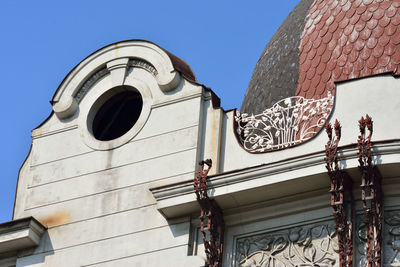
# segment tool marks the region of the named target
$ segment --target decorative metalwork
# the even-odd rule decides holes
[[[291,266],[295,267],[300,266],[337,266],[337,244],[335,226],[330,223],[298,227],[273,233],[266,233],[248,237],[244,237],[237,240],[236,245],[236,266],[249,267],[272,267]]]
[[[361,187],[362,191],[362,199],[363,205],[367,244],[367,261],[369,267],[381,267],[381,259],[382,253],[381,254],[382,233],[382,214],[383,210],[382,199],[381,176],[377,167],[373,165],[372,161],[371,150],[372,145],[371,140],[373,129],[373,120],[366,114],[366,118],[362,117],[359,121],[360,135],[358,138],[358,155],[359,167],[362,177]],[[367,137],[366,129],[369,132]]]
[[[208,160],[200,162],[201,167],[194,180],[194,187],[197,199],[197,200],[201,208],[200,222],[201,220],[200,231],[201,229],[207,259],[206,266],[209,267],[222,267],[223,246],[225,225],[222,211],[214,199],[211,199],[208,195],[207,188],[208,172],[212,165],[211,159]]]
[[[347,267],[352,266],[353,258],[353,224],[354,212],[353,203],[354,201],[352,191],[352,181],[346,172],[340,170],[339,167],[337,153],[338,146],[341,136],[341,128],[340,123],[336,120],[334,125],[335,137],[333,135],[332,127],[330,123],[326,123],[326,131],[329,139],[325,148],[326,157],[325,158],[326,166],[330,180],[331,205],[333,208],[333,213],[335,221],[338,238],[340,265],[342,267],[346,266]],[[345,210],[350,210],[350,214]]]
[[[329,92],[327,98],[317,99],[309,99],[299,96],[291,97],[281,100],[260,114],[250,116],[245,113],[241,114],[238,112],[234,118],[237,124],[236,133],[239,141],[248,152],[257,153],[280,149],[292,146],[303,142],[313,137],[323,126],[332,110],[334,98]]]

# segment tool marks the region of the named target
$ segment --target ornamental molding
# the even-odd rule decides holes
[[[154,66],[148,62],[137,58],[133,58],[131,59],[130,59],[128,64],[129,68],[128,72],[133,70],[132,69],[135,67],[141,68],[146,70],[150,73],[155,77],[158,75],[158,72]]]
[[[93,85],[111,72],[111,68],[103,67],[88,78],[80,88],[74,97],[77,102],[80,103],[83,98]],[[131,58],[128,62],[128,69],[127,73],[129,73],[134,69],[132,68],[137,67],[145,70],[152,74],[155,78],[157,76],[158,72],[153,65],[146,61],[139,59],[135,58]]]
[[[110,73],[110,72],[106,67],[102,68],[98,71],[93,74],[90,78],[86,80],[82,86],[78,91],[75,96],[76,101],[79,103],[83,98],[92,86],[98,81],[102,78]]]
[[[286,173],[285,180],[291,180],[290,171],[305,170],[309,168],[309,167],[320,166],[320,173],[325,175],[324,166],[325,151],[321,151],[319,152],[285,160],[253,167],[237,171],[235,171],[209,176],[210,184],[210,189],[217,189],[217,188],[244,182],[274,175],[284,172]],[[154,197],[158,201],[175,197],[180,197],[193,194],[193,181],[191,180],[153,188],[150,189]],[[391,140],[386,142],[374,142],[374,147],[371,152],[373,156],[380,156],[382,161],[382,156],[394,154],[400,154],[400,140]],[[356,145],[351,145],[353,146],[342,147],[340,158],[341,161],[357,159],[358,150]],[[304,176],[317,174],[307,171]],[[358,167],[356,164],[350,166],[348,161],[348,168]]]
[[[320,223],[312,225],[302,226],[270,233],[266,233],[250,236],[238,238],[236,241],[235,266],[250,267],[272,267],[291,266],[295,267],[300,266],[338,266],[339,261],[337,239],[334,223],[326,222],[328,223]]]
[[[235,133],[240,143],[247,152],[254,153],[261,153],[290,147],[305,142],[316,135],[326,122],[332,110],[334,101],[334,97],[329,93],[327,97],[320,99],[307,99],[300,96],[296,96],[283,99],[279,101],[270,108],[266,109],[260,114],[250,116],[246,113],[242,113],[237,112],[235,116],[236,128]]]
[[[126,73],[130,67],[139,67],[148,70],[154,77],[160,90],[164,92],[169,92],[175,89],[181,81],[181,75],[176,71],[168,54],[162,49],[156,45],[149,42],[138,40],[131,40],[109,45],[93,53],[76,66],[65,78],[58,88],[51,102],[53,105],[53,110],[60,119],[65,119],[73,116],[78,108],[79,102],[93,84],[107,74],[105,68],[109,71],[112,77],[113,87],[123,85]]]
[[[264,191],[274,187],[272,186],[278,183],[284,187],[288,183],[295,183],[300,187],[307,184],[309,190],[322,190],[326,193],[326,188],[327,184],[320,184],[319,181],[327,181],[324,163],[325,152],[321,152],[305,155],[280,161],[229,172],[209,176],[209,185],[210,195],[217,200],[234,197],[241,201],[247,201],[243,197],[243,192],[252,190],[257,188]],[[186,215],[192,212],[198,212],[198,206],[193,192],[193,180],[189,180],[171,184],[149,188],[153,196],[157,202],[157,209],[167,218],[173,218]],[[382,163],[379,167],[382,172],[392,173],[394,166],[399,166],[397,160],[396,154],[400,154],[400,140],[387,140],[389,141],[374,142],[374,146],[371,154]],[[358,150],[355,144],[354,145],[342,147],[340,151],[340,158],[341,162],[345,162],[347,171],[357,171],[357,154]],[[398,193],[397,181],[392,179],[385,179],[386,183],[393,184],[386,189],[385,194],[393,195]],[[270,201],[261,194],[255,198],[255,201]],[[283,197],[285,190],[276,194]],[[308,177],[313,177],[311,183]]]

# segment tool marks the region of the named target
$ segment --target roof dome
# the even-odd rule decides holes
[[[259,113],[279,100],[287,97],[296,95],[311,99],[320,99],[326,97],[330,91],[334,95],[334,82],[349,80],[389,72],[400,75],[400,0],[302,0],[285,20],[265,48],[255,68],[241,107],[241,112],[254,113]]]

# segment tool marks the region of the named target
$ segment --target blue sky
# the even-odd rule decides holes
[[[189,63],[200,82],[213,89],[222,100],[222,106],[226,109],[239,108],[256,63],[265,45],[284,19],[299,1],[295,0],[274,1],[270,0],[170,1],[82,1],[23,1],[2,0],[0,7],[0,47],[2,63],[0,67],[0,85],[3,96],[0,111],[2,123],[0,134],[1,146],[0,161],[2,168],[0,180],[0,222],[11,220],[18,171],[29,151],[31,140],[31,130],[40,124],[51,112],[49,101],[60,83],[70,70],[90,53],[110,43],[128,39],[146,39],[156,43]]]

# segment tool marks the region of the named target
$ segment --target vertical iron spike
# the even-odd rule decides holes
[[[364,218],[366,227],[367,247],[367,256],[368,266],[381,267],[381,259],[382,249],[381,245],[382,239],[382,209],[383,205],[382,201],[381,178],[379,171],[372,163],[372,156],[371,151],[372,145],[371,141],[373,130],[373,122],[371,117],[367,114],[365,120],[363,116],[361,122],[359,125],[361,134],[358,138],[358,145],[359,153],[357,154],[359,158],[359,169],[361,173],[361,181],[362,197],[364,213]],[[368,136],[366,136],[366,127],[368,130]]]
[[[340,122],[336,119],[334,126],[335,130],[335,134],[336,134],[338,140],[342,139],[341,138],[341,126]]]
[[[331,204],[335,221],[338,240],[340,267],[344,266],[348,267],[352,266],[353,250],[352,240],[353,226],[353,219],[354,209],[352,191],[352,182],[349,176],[345,172],[340,170],[339,167],[337,154],[338,146],[341,136],[341,127],[340,123],[337,119],[334,124],[335,137],[333,137],[331,124],[327,122],[326,129],[329,139],[325,147],[325,158],[326,166],[330,180]],[[351,211],[350,218],[347,216],[345,207],[349,202],[351,206]],[[349,192],[350,200],[346,199],[345,192]]]
[[[208,191],[207,183],[208,177],[208,173],[212,165],[211,158],[200,162],[201,167],[196,174],[194,181],[194,186],[196,197],[201,209],[200,224],[200,230],[202,234],[206,257],[206,267],[222,267],[224,232],[225,227],[222,210],[214,200],[209,198],[207,191]],[[208,168],[204,168],[206,164]]]

